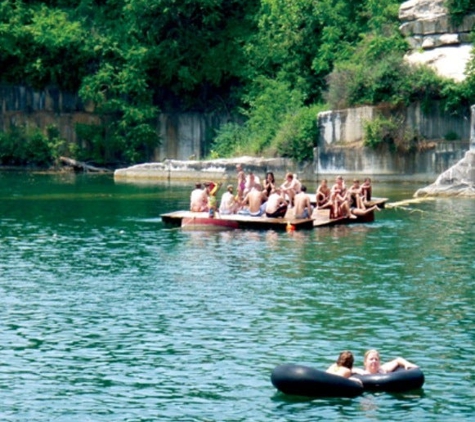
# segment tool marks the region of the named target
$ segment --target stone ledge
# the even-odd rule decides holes
[[[407,37],[418,35],[427,35],[451,33],[470,33],[474,27],[475,23],[475,14],[464,16],[462,23],[458,25],[453,25],[449,16],[445,15],[412,21],[403,23],[399,28],[402,34]]]
[[[438,16],[447,14],[447,9],[444,4],[446,0],[411,0],[405,2],[401,4],[399,11],[399,19],[402,21],[412,21],[420,19],[425,19]]]
[[[122,181],[133,180],[133,181],[160,180],[195,180],[199,181],[208,180],[223,181],[236,177],[236,165],[241,164],[245,172],[251,171],[257,174],[261,177],[268,171],[274,172],[276,178],[283,178],[286,172],[297,173],[302,180],[307,179],[310,174],[310,179],[313,179],[313,167],[311,162],[299,167],[291,160],[283,158],[266,158],[246,157],[223,159],[196,161],[166,160],[162,162],[140,164],[114,171],[114,179]]]

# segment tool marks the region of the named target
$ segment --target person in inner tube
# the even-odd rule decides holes
[[[354,368],[352,373],[356,373],[361,375],[374,374],[383,374],[392,372],[396,370],[397,368],[402,367],[406,369],[416,368],[418,366],[403,358],[399,357],[381,365],[381,362],[379,353],[377,350],[371,349],[366,352],[364,356],[364,370]]]
[[[351,375],[354,361],[354,357],[351,351],[345,350],[339,354],[337,361],[330,366],[326,371],[326,372],[342,376],[348,379]]]
[[[328,368],[325,372],[329,373],[351,379],[361,384],[360,380],[350,376],[354,373],[353,369],[354,357],[351,351],[345,350],[339,354],[337,361]]]

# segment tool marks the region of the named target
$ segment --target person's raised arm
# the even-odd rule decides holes
[[[397,358],[393,360],[382,365],[381,366],[382,369],[386,372],[392,372],[398,368],[398,367],[402,367],[406,369],[416,368],[418,366],[414,364],[401,357],[397,357]]]

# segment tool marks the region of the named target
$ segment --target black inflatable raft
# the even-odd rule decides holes
[[[271,382],[278,390],[286,394],[313,397],[355,397],[363,393],[363,387],[357,382],[349,379],[312,368],[307,366],[291,364],[283,364],[275,368],[271,375]]]
[[[402,392],[421,388],[423,385],[425,380],[424,375],[420,368],[413,368],[409,369],[399,368],[392,372],[384,374],[360,375],[353,375],[354,378],[358,378],[363,382],[364,390],[370,391]]]

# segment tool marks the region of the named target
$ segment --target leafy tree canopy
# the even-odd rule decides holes
[[[159,110],[216,110],[239,111],[248,121],[237,135],[235,125],[221,135],[251,152],[259,153],[265,150],[277,154],[305,157],[311,145],[309,134],[314,130],[307,117],[325,101],[336,107],[387,102],[399,104],[416,99],[427,101],[442,97],[453,109],[458,104],[466,104],[475,91],[474,72],[470,69],[468,81],[460,86],[440,79],[425,69],[411,69],[402,61],[407,46],[399,31],[398,10],[402,1],[392,0],[43,0],[0,0],[0,82],[44,88],[50,86],[79,93],[84,101],[91,101],[102,118],[103,128],[94,134],[102,133],[102,139],[94,150],[105,160],[142,161],[158,141],[153,121]],[[475,0],[447,0],[447,6],[456,20],[475,10]],[[296,133],[307,146],[305,151],[288,138]]]

